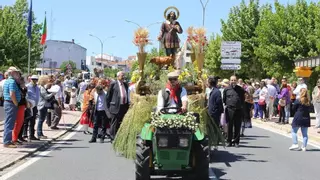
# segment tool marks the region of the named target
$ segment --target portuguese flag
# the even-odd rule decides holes
[[[47,35],[47,28],[46,17],[45,17],[43,29],[41,39],[41,43],[40,41],[41,45],[44,45],[46,41]]]

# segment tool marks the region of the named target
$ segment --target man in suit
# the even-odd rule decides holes
[[[220,123],[220,119],[222,112],[223,114],[223,106],[221,94],[220,90],[217,87],[217,79],[212,77],[209,77],[208,80],[208,85],[210,89],[208,104],[208,111],[210,116],[215,122],[218,127]]]
[[[128,110],[129,106],[129,98],[128,87],[127,83],[124,82],[125,76],[124,72],[121,71],[117,73],[117,80],[113,81],[110,85],[109,89],[108,90],[106,104],[107,102],[107,107],[110,113],[109,115],[111,120],[110,127],[110,137],[111,141],[113,141],[119,128],[121,123],[124,116]]]

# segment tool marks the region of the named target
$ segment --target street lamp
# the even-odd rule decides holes
[[[136,25],[140,28],[142,28],[142,26],[141,26],[137,23],[133,21],[127,20],[125,20],[126,22],[131,23]],[[147,28],[153,25],[162,23],[162,21],[160,21],[152,23],[147,26],[144,27]]]
[[[101,61],[103,58],[103,48],[104,42],[108,39],[114,38],[117,36],[111,36],[107,38],[103,41],[98,37],[94,35],[90,34],[88,35],[95,38],[96,38],[100,41],[101,45]]]

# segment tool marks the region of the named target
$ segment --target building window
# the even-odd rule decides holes
[[[90,63],[93,65],[94,65],[94,62]]]

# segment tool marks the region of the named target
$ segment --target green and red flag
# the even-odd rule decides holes
[[[47,35],[47,28],[46,17],[45,17],[43,29],[41,39],[41,43],[40,41],[41,45],[44,45],[46,41]]]

